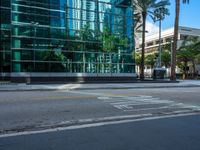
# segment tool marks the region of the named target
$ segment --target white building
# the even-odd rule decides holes
[[[178,48],[180,47],[183,41],[189,37],[198,37],[200,40],[200,29],[187,27],[180,26],[179,28],[178,35]],[[159,42],[159,33],[157,33],[150,35],[146,36],[145,45],[145,54],[150,54],[158,52]],[[172,43],[171,44],[171,49],[172,47],[173,40],[174,34],[174,28],[170,28],[170,29],[163,30],[161,34],[161,40],[162,46],[166,44]],[[141,50],[142,44],[142,40],[140,37],[139,44],[136,48],[136,52],[140,52]],[[146,74],[151,73],[148,66],[145,66],[145,70]],[[179,69],[176,71],[179,72]],[[136,70],[138,70],[137,68]]]

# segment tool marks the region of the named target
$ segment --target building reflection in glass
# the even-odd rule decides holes
[[[6,13],[8,17],[6,23],[1,21],[1,63],[1,72],[55,72],[80,73],[135,73],[135,68],[134,61],[132,57],[132,53],[134,45],[133,42],[132,23],[133,25],[131,2],[130,0],[13,0],[7,4],[7,10],[1,9],[1,19]],[[0,8],[6,7],[1,4]]]

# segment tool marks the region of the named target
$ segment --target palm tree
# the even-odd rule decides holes
[[[190,57],[193,69],[193,77],[195,77],[196,71],[196,57],[199,53],[200,55],[200,48],[199,50],[200,46],[200,42],[198,38],[199,37],[190,37],[190,36],[186,38],[183,42],[180,48],[181,49],[185,48],[188,52],[192,54]],[[178,51],[177,52],[178,54]]]
[[[136,66],[139,70],[138,71],[140,75],[141,71],[141,54],[139,53],[133,52],[132,54],[133,58],[135,61]]]
[[[195,62],[196,64],[200,64],[200,52],[199,54],[195,56]]]
[[[171,55],[169,51],[165,51],[161,53],[163,54],[161,56],[162,64],[163,65],[166,67],[164,68],[168,68],[170,65],[171,59]]]
[[[158,0],[132,0],[132,4],[135,12],[139,14],[142,19],[141,18],[142,22],[142,46],[141,63],[141,67],[140,80],[144,80],[144,63],[145,51],[144,53],[145,47],[145,40],[146,24],[146,19],[148,14],[150,14],[152,17],[156,9],[158,9],[162,6],[166,6],[169,3],[168,0],[162,0],[159,2],[156,1]]]
[[[175,70],[176,66],[176,53],[177,45],[178,35],[179,23],[180,7],[180,0],[176,0],[176,13],[175,17],[174,32],[174,40],[173,44],[172,57],[171,72],[171,80],[176,80],[176,74]],[[189,3],[189,0],[182,0],[183,3]]]
[[[188,62],[192,61],[194,59],[194,55],[191,51],[184,47],[180,49],[177,53],[177,59],[178,61],[183,63],[183,72],[186,78],[187,78],[188,74],[188,69],[187,71],[188,63]]]
[[[186,38],[183,42],[181,46],[177,51],[177,60],[180,62],[184,62],[184,67],[182,68],[186,68],[188,66],[188,62],[192,63],[193,71],[193,76],[191,77],[195,77],[196,71],[196,56],[200,53],[199,49],[200,43],[197,37],[192,37],[190,36]],[[184,74],[186,75],[186,70],[184,70]]]
[[[145,65],[150,66],[151,72],[152,75],[152,70],[156,62],[155,56],[156,58],[155,54],[150,54],[146,56],[145,59]]]

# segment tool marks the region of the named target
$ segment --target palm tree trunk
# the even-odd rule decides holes
[[[196,78],[196,70],[195,61],[193,59],[192,63],[193,69],[193,78]]]
[[[145,38],[146,24],[146,18],[147,14],[148,13],[144,12],[142,14],[143,25],[141,26],[143,26],[142,37],[142,46],[141,61],[141,69],[140,80],[144,80],[144,61],[145,47]]]
[[[179,22],[180,6],[180,0],[176,0],[176,15],[175,20],[174,33],[174,37],[173,41],[174,40],[173,44],[172,57],[171,72],[171,80],[176,80],[176,70],[175,72],[176,66],[176,56],[177,44],[178,36]]]
[[[188,62],[186,61],[184,61],[184,76],[185,78],[183,79],[187,79],[188,78],[187,69],[188,64],[187,66]]]

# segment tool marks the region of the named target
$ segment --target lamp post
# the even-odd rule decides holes
[[[173,54],[172,56],[173,46],[173,38],[172,36],[170,43],[170,57],[171,55],[170,62],[170,70],[172,66],[172,62]],[[170,77],[171,75],[171,70],[170,72]]]
[[[154,20],[154,22],[159,21],[159,41],[158,56],[158,62],[157,67],[160,68],[161,68],[161,50],[162,52],[161,42],[162,38],[161,37],[162,20],[164,20],[165,16],[165,15],[169,15],[169,11],[168,10],[165,6],[162,6],[160,7],[154,11],[154,17],[155,15]]]
[[[34,66],[33,67],[35,72],[36,67],[35,69],[35,50],[36,40],[37,32],[37,28],[39,25],[39,23],[37,22],[33,22],[33,20],[30,24],[34,29],[34,35],[33,48],[33,64]]]
[[[161,19],[163,18],[160,18],[159,21],[159,50],[158,63],[158,67],[161,68],[161,30],[162,24],[162,20]],[[160,16],[161,14],[161,9],[160,11]]]
[[[158,55],[158,59],[157,59],[158,61],[156,65],[156,68],[154,70],[154,79],[164,79],[164,75],[166,71],[165,69],[161,68],[162,67],[161,62],[161,54],[162,50],[161,45],[161,34],[162,20],[164,20],[165,16],[165,15],[169,15],[169,10],[165,7],[170,4],[168,0],[161,0],[160,2],[161,4],[165,4],[166,5],[161,5],[156,9],[154,10],[153,14],[153,18],[154,22],[160,21],[159,22],[159,42]]]

